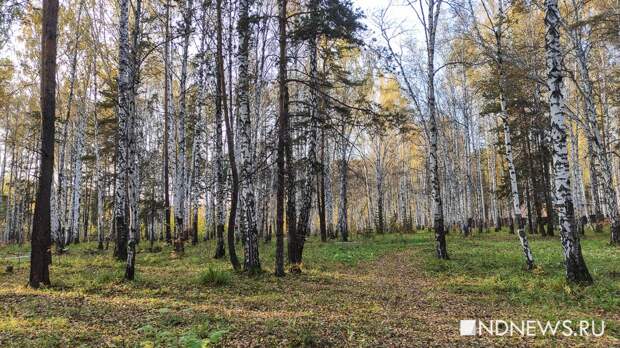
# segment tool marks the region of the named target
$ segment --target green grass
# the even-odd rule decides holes
[[[493,293],[512,302],[525,305],[540,304],[556,306],[561,304],[579,306],[584,309],[601,309],[610,310],[620,308],[620,297],[616,296],[620,291],[620,283],[617,275],[620,270],[618,259],[620,255],[618,248],[609,246],[606,236],[592,236],[581,241],[584,257],[595,282],[592,286],[571,285],[565,280],[561,246],[557,238],[542,238],[535,236],[529,236],[531,248],[535,259],[535,268],[532,272],[526,270],[523,254],[517,236],[492,233],[476,235],[465,240],[459,236],[450,236],[448,240],[450,260],[446,261],[429,258],[424,259],[425,268],[429,276],[440,277],[454,292],[477,293]]]
[[[569,318],[582,319],[606,319],[595,313],[620,313],[620,255],[619,248],[608,245],[608,234],[596,234],[590,233],[581,241],[583,254],[590,272],[594,279],[594,284],[587,286],[568,283],[565,278],[562,251],[558,236],[550,237],[528,236],[535,261],[535,270],[527,271],[518,237],[503,231],[477,234],[466,239],[454,234],[449,235],[448,244],[450,260],[446,261],[433,258],[424,258],[422,263],[427,276],[437,279],[441,287],[456,295],[467,295],[475,297],[489,305],[500,302],[507,302],[511,305],[527,309],[527,314],[533,317],[548,320],[560,320]],[[620,328],[617,322],[609,322],[609,331],[620,338]]]
[[[230,284],[231,280],[231,273],[228,271],[226,271],[209,266],[205,271],[201,272],[199,276],[198,281],[201,285],[222,286]]]
[[[411,235],[386,234],[374,236],[370,238],[362,238],[349,242],[333,241],[324,245],[319,248],[314,247],[306,248],[304,252],[304,264],[312,268],[327,269],[337,264],[354,267],[361,262],[373,261],[385,254],[391,252],[399,251],[411,246],[413,240]],[[309,243],[312,246],[321,242],[316,239],[311,239]]]
[[[110,251],[97,251],[95,242],[71,245],[66,255],[54,255],[51,270],[52,288],[37,291],[27,288],[28,260],[6,259],[11,256],[28,254],[28,245],[0,247],[0,346],[139,346],[150,347],[249,346],[405,346],[417,338],[421,343],[448,343],[458,338],[458,320],[470,316],[472,308],[487,308],[504,319],[605,319],[610,340],[601,342],[604,347],[619,336],[620,304],[619,249],[607,245],[607,234],[590,234],[582,241],[585,259],[595,280],[594,285],[583,287],[565,282],[559,238],[530,237],[537,269],[526,271],[518,238],[504,231],[475,234],[467,239],[453,232],[448,237],[449,261],[434,259],[434,241],[431,233],[373,235],[369,237],[355,236],[352,242],[331,241],[323,243],[315,237],[309,239],[304,250],[303,274],[273,277],[274,245],[261,243],[260,251],[263,273],[252,276],[232,271],[228,258],[213,260],[214,241],[202,242],[196,247],[187,244],[184,256],[177,256],[169,245],[161,244],[160,252],[149,252],[147,242],[139,247],[135,282],[122,281],[124,264],[113,259]],[[13,273],[4,272],[7,265],[14,265]],[[438,324],[443,335],[434,334]],[[239,244],[237,254],[244,255]],[[415,311],[408,307],[416,303]]]

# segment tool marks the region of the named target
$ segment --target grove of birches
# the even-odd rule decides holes
[[[452,255],[471,244],[503,236],[520,255],[513,268],[537,278],[545,260],[535,241],[549,242],[561,265],[541,276],[561,276],[567,286],[592,287],[607,276],[614,284],[617,307],[620,233],[620,14],[617,0],[410,0],[376,1],[369,10],[352,0],[0,0],[0,248],[19,252],[1,254],[5,261],[16,256],[25,267],[18,280],[36,291],[57,291],[55,262],[73,257],[114,259],[117,281],[124,285],[140,279],[143,259],[155,254],[173,263],[198,249],[204,262],[217,262],[241,280],[266,282],[285,281],[314,271],[305,262],[307,248],[345,247],[395,234],[433,245],[417,256],[443,263],[462,263]],[[608,254],[611,271],[595,273],[589,261],[592,250],[583,244],[591,238],[605,241],[595,246]],[[4,265],[1,273],[21,272]]]

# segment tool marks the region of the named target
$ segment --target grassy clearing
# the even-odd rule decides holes
[[[29,263],[5,257],[28,253],[25,247],[0,247],[0,346],[41,346],[46,347],[93,346],[195,347],[202,346],[425,346],[446,343],[462,345],[495,344],[509,345],[571,343],[606,346],[618,344],[620,315],[619,250],[606,245],[606,235],[589,235],[583,242],[585,256],[596,283],[590,287],[568,286],[564,280],[558,239],[532,238],[531,244],[538,267],[532,272],[525,271],[516,235],[491,232],[465,239],[451,233],[448,242],[451,261],[440,261],[433,258],[433,241],[431,233],[391,234],[359,239],[349,243],[330,242],[326,244],[310,238],[304,253],[303,274],[277,278],[272,275],[274,260],[273,244],[261,246],[261,258],[265,272],[251,277],[233,272],[227,260],[213,260],[214,242],[202,243],[195,247],[187,245],[185,256],[176,257],[169,246],[162,245],[162,252],[151,253],[142,249],[138,255],[136,282],[122,282],[123,264],[112,260],[110,251],[98,252],[92,242],[71,246],[68,255],[55,256],[51,270],[53,284],[50,289],[35,291],[25,287]],[[539,337],[535,339],[465,338],[458,337],[458,319],[485,318],[518,320],[605,319],[608,325],[605,338],[593,340]],[[4,272],[8,264],[13,264],[14,273]]]
[[[608,234],[597,234],[589,233],[582,241],[583,253],[590,271],[595,280],[594,285],[588,286],[572,285],[565,281],[561,249],[558,237],[544,238],[530,235],[530,242],[534,255],[536,266],[532,272],[526,270],[524,258],[515,235],[509,235],[504,231],[500,233],[491,232],[475,235],[464,242],[460,236],[451,236],[449,240],[451,261],[445,262],[431,258],[424,258],[422,262],[426,276],[435,279],[439,288],[455,295],[476,299],[481,305],[492,306],[501,303],[518,308],[522,319],[532,318],[553,321],[566,319],[581,320],[596,320],[615,319],[607,322],[607,333],[620,338],[620,328],[618,321],[620,310],[620,249],[608,245]]]

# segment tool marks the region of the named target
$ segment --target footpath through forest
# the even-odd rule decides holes
[[[231,272],[227,260],[215,260],[210,256],[213,246],[211,242],[188,248],[183,258],[173,255],[167,246],[159,252],[142,251],[138,254],[137,279],[132,283],[122,281],[122,265],[114,261],[108,251],[99,254],[90,243],[72,247],[66,255],[55,256],[52,268],[52,288],[39,291],[26,288],[27,268],[23,262],[7,273],[3,264],[0,279],[0,346],[84,347],[198,347],[202,346],[269,347],[321,347],[538,346],[619,346],[618,279],[614,277],[618,251],[605,246],[603,237],[584,240],[584,249],[598,283],[588,288],[568,287],[563,281],[560,250],[557,240],[532,238],[532,247],[538,252],[539,266],[531,273],[524,270],[514,236],[492,233],[464,240],[459,236],[450,236],[451,261],[434,261],[432,235],[426,232],[411,235],[389,235],[348,243],[331,242],[326,245],[314,239],[308,241],[303,274],[277,278],[272,275],[273,247],[263,245],[261,252],[265,274],[252,277]],[[605,319],[607,327],[604,337],[524,337],[459,336],[460,319],[528,320]],[[8,250],[0,250],[0,256],[8,256]]]

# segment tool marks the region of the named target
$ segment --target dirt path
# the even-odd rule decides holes
[[[391,346],[417,346],[421,347],[436,346],[463,346],[494,345],[492,340],[481,338],[461,337],[459,333],[459,319],[490,318],[499,312],[497,307],[479,306],[474,299],[449,294],[440,290],[427,278],[414,261],[419,251],[409,250],[387,255],[354,271],[362,273],[368,272],[368,292],[374,294],[373,299],[379,303],[382,309],[377,315],[377,324],[384,327],[386,335],[377,339],[372,345]],[[513,340],[510,344],[518,346],[525,343]]]
[[[373,262],[366,263],[346,271],[339,280],[331,285],[328,292],[335,293],[338,301],[344,301],[346,307],[331,305],[327,308],[320,308],[318,315],[325,312],[320,319],[325,339],[309,342],[308,346],[317,345],[387,347],[460,347],[499,346],[524,347],[557,345],[558,346],[601,346],[607,347],[617,343],[599,339],[587,341],[583,339],[578,339],[559,337],[554,338],[490,337],[475,337],[459,336],[459,319],[502,319],[519,321],[527,318],[522,311],[509,306],[507,302],[490,304],[469,295],[449,293],[439,288],[433,279],[427,278],[415,260],[425,251],[410,249],[403,252],[391,253]],[[338,331],[343,327],[349,328],[347,336],[339,335]]]
[[[236,274],[230,284],[223,287],[200,286],[191,280],[197,276],[189,269],[204,269],[206,262],[215,262],[208,258],[186,258],[181,262],[173,262],[160,255],[162,264],[141,267],[142,281],[129,284],[111,278],[95,284],[98,288],[88,291],[79,286],[41,291],[29,289],[23,285],[28,269],[19,267],[15,273],[0,279],[0,346],[70,347],[74,346],[103,347],[141,346],[170,347],[181,346],[181,338],[190,333],[223,329],[227,332],[216,346],[237,347],[462,347],[600,346],[604,347],[619,346],[617,341],[602,339],[545,338],[497,337],[461,337],[459,333],[459,319],[501,319],[510,320],[537,319],[528,317],[528,307],[511,306],[507,300],[494,304],[484,295],[448,291],[436,277],[424,273],[421,264],[432,250],[422,247],[409,247],[404,251],[391,251],[374,261],[360,263],[356,266],[334,265],[321,269],[311,267],[302,274],[276,278],[269,273],[253,278]],[[100,264],[96,269],[79,268],[64,276],[64,282],[74,279],[83,279],[84,272],[96,272],[106,268]],[[145,327],[150,327],[151,334],[146,334]]]

